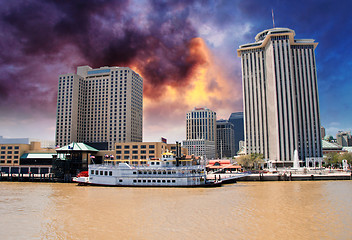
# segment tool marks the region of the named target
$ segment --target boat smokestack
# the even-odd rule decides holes
[[[179,166],[180,155],[180,151],[179,142],[176,141],[176,166]]]

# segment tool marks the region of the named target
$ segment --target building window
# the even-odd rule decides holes
[[[149,150],[149,154],[154,154],[156,152],[153,150]]]
[[[132,148],[134,149],[138,149],[138,145],[133,145]]]
[[[117,149],[121,149],[121,145],[117,145],[116,148]]]
[[[133,154],[138,154],[138,151],[137,150],[133,150],[132,153]]]
[[[129,150],[125,150],[124,153],[125,154],[129,154]]]
[[[150,148],[154,149],[155,147],[155,145],[149,145],[149,149]]]

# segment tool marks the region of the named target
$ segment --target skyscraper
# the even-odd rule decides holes
[[[217,134],[216,132],[217,140],[217,155],[219,158],[226,157],[232,157],[235,155],[234,146],[234,127],[232,123],[227,120],[217,120],[216,123]]]
[[[189,154],[199,154],[199,152],[202,152],[201,156],[206,158],[211,159],[215,158],[216,154],[216,113],[207,108],[195,108],[186,114],[186,141],[183,141],[183,145],[188,149]]]
[[[242,68],[243,93],[246,153],[262,153],[265,159],[269,159],[279,166],[287,162],[292,163],[294,150],[297,148],[300,160],[311,159],[320,159],[322,155],[318,94],[315,57],[314,51],[318,43],[311,39],[294,39],[295,32],[287,28],[275,28],[261,31],[255,38],[256,42],[243,45],[236,51],[241,58]]]
[[[244,125],[243,112],[235,112],[231,114],[228,121],[232,123],[234,126],[234,154],[236,155],[239,150],[239,142],[244,140]]]
[[[142,142],[143,87],[143,79],[135,72],[127,67],[102,67],[98,69],[93,69],[88,66],[82,66],[77,68],[77,74],[63,74],[59,76],[57,107],[56,145],[63,146],[68,144],[73,141],[91,143],[105,143],[109,149],[113,149],[115,142]]]

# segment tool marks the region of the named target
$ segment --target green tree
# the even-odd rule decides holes
[[[259,169],[261,164],[264,162],[263,159],[263,154],[253,153],[249,155],[245,155],[241,156],[238,158],[237,159],[238,164],[240,164],[243,168],[248,169]]]

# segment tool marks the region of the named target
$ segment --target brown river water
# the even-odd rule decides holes
[[[352,239],[352,181],[317,181],[315,182],[241,182],[216,188],[135,188],[93,187],[80,187],[73,184],[49,183],[22,183],[0,182],[0,239],[176,239],[180,240],[193,239]]]

